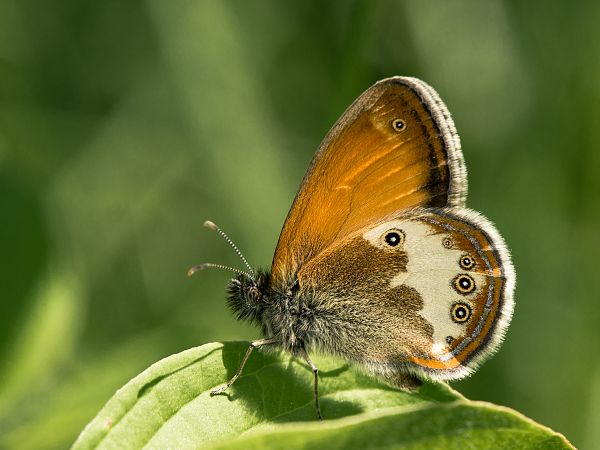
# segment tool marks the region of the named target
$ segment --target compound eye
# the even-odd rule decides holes
[[[454,322],[459,323],[464,323],[470,318],[471,314],[471,310],[470,306],[465,303],[455,303],[451,309],[451,317]]]
[[[255,300],[256,300],[260,299],[261,295],[261,293],[257,286],[251,286],[247,291],[247,295],[250,299]]]
[[[403,243],[405,238],[404,233],[400,230],[393,229],[386,232],[383,237],[383,240],[387,246],[391,247],[395,247]]]

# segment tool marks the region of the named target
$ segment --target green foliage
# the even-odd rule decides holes
[[[320,357],[315,360],[320,369],[320,396],[325,422],[316,420],[311,386],[312,374],[307,366],[281,354],[266,354],[259,350],[252,355],[243,374],[228,394],[210,396],[210,390],[227,380],[236,370],[247,347],[246,343],[214,343],[191,349],[159,361],[120,389],[78,438],[72,450],[115,448],[137,448],[287,449],[351,448],[372,449],[395,448],[424,449],[463,449],[467,447],[481,449],[568,449],[572,447],[562,436],[508,409],[483,402],[469,401],[443,383],[427,383],[411,393],[393,389],[331,358]]]

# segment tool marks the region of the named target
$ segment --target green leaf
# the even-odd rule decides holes
[[[84,430],[74,444],[73,449],[112,448],[242,448],[246,449],[271,448],[394,448],[429,449],[433,448],[556,449],[573,448],[563,436],[528,419],[512,410],[486,403],[467,400],[445,384],[428,382],[415,391],[407,392],[391,388],[333,358],[316,356],[314,360],[320,371],[320,398],[324,421],[317,421],[312,398],[312,374],[304,363],[281,353],[258,350],[253,353],[241,377],[226,395],[210,396],[209,391],[224,382],[234,374],[248,345],[248,343],[211,343],[160,360],[121,388]]]

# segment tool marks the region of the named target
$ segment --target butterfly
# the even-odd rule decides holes
[[[265,337],[250,344],[237,372],[228,383],[212,391],[213,396],[226,390],[235,382],[254,348],[275,345],[305,360],[314,373],[314,398],[317,417],[322,418],[318,393],[318,370],[308,354],[314,350],[335,355],[357,364],[375,376],[396,387],[417,386],[420,379],[453,380],[468,376],[499,347],[512,317],[515,275],[508,249],[493,223],[477,212],[466,208],[467,174],[458,134],[448,109],[433,88],[417,78],[392,77],[377,82],[358,97],[329,131],[309,166],[285,222],[274,255],[271,271],[254,271],[224,232],[209,220],[204,224],[220,233],[238,253],[248,270],[239,270],[228,286],[228,303],[239,319],[259,325]],[[191,268],[189,274],[208,267],[228,267],[207,263]]]

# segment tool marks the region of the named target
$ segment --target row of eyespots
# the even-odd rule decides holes
[[[452,305],[450,313],[452,320],[458,323],[465,323],[471,317],[472,313],[471,307],[467,304],[463,302],[457,302]],[[453,281],[453,285],[456,290],[463,295],[467,295],[475,290],[475,282],[468,274],[459,274]],[[404,242],[405,236],[403,230],[391,229],[386,232],[383,236],[383,240],[388,247],[395,247]],[[463,255],[459,261],[459,266],[467,271],[475,266],[475,262],[473,258],[468,255]],[[449,249],[453,247],[453,243],[451,239],[447,237],[442,240],[443,246]],[[454,339],[450,336],[448,336],[447,341]]]
[[[456,302],[452,304],[450,312],[451,318],[455,323],[464,323],[469,320],[472,314],[472,309],[466,302]],[[475,282],[472,277],[466,274],[459,274],[452,280],[452,285],[457,292],[463,295],[466,295],[473,292],[476,287]],[[459,266],[465,270],[471,270],[475,265],[475,261],[470,255],[466,254],[459,258]],[[446,237],[442,241],[442,245],[449,250],[455,246],[451,238]],[[449,345],[454,339],[452,336],[448,336],[446,340]]]

